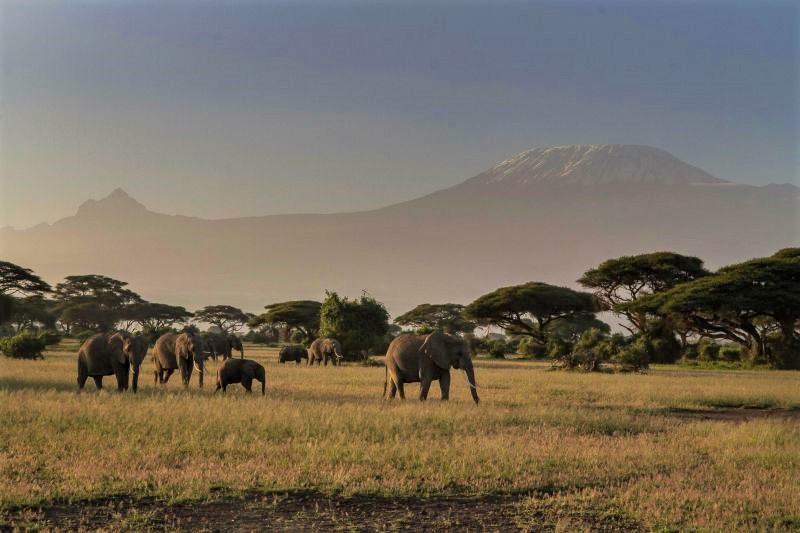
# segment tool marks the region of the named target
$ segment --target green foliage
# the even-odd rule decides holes
[[[567,355],[573,350],[573,344],[558,337],[550,337],[546,345],[547,351],[547,356],[552,359],[557,360],[561,359]]]
[[[142,328],[142,334],[150,347],[154,346],[157,339],[164,334],[178,332],[175,328],[169,326],[155,327],[148,325]]]
[[[290,341],[295,344],[301,344],[307,342],[307,338],[305,333],[298,329],[292,331],[290,337]]]
[[[371,352],[385,351],[389,330],[389,315],[384,305],[365,292],[357,301],[339,297],[337,293],[326,291],[326,298],[320,309],[320,325],[319,336],[324,337],[332,337],[340,341],[346,358],[356,357],[362,360],[368,358]]]
[[[528,357],[537,358],[544,358],[547,354],[547,348],[534,338],[530,337],[523,337],[519,342],[517,346],[517,353]]]
[[[551,322],[547,329],[549,335],[558,337],[568,342],[575,342],[587,331],[591,329],[596,329],[605,334],[610,333],[610,326],[604,322],[596,318],[593,313],[581,313],[574,316]]]
[[[286,328],[290,330],[299,330],[302,334],[304,339],[314,339],[318,334],[320,323],[320,316],[321,302],[304,300],[275,303],[265,306],[266,312],[250,319],[248,323],[249,327],[254,328],[265,326],[276,328]]]
[[[40,295],[52,290],[50,286],[31,270],[5,261],[0,261],[0,294],[9,296],[17,294],[26,295]]]
[[[500,288],[477,299],[464,309],[464,316],[483,324],[491,324],[504,328],[510,335],[529,335],[546,344],[549,336],[548,328],[557,321],[573,319],[577,316],[593,314],[596,310],[595,301],[591,294],[579,292],[565,287],[560,287],[538,282],[532,282],[521,285]]]
[[[56,325],[56,316],[53,310],[53,302],[45,299],[42,295],[33,295],[27,297],[14,299],[13,311],[9,317],[8,321],[16,332],[28,329],[47,328],[53,329]]]
[[[727,339],[740,345],[744,351],[752,352],[755,362],[763,358],[773,368],[800,368],[800,353],[797,327],[800,320],[800,252],[786,248],[771,257],[756,259],[722,268],[715,274],[679,285],[665,292],[645,297],[630,308],[637,312],[663,316],[679,315],[698,334],[707,337]],[[766,350],[765,323],[778,330],[782,346],[776,350]]]
[[[15,307],[15,299],[11,297],[4,294],[0,294],[0,324],[4,324],[10,321],[13,315]]]
[[[66,332],[76,329],[103,332],[113,330],[117,323],[124,318],[127,309],[136,304],[142,303],[143,299],[139,295],[127,288],[127,283],[100,275],[67,276],[64,281],[58,284],[55,289],[55,296],[57,304],[54,310],[58,315],[58,319]]]
[[[697,359],[701,361],[715,361],[718,359],[720,351],[720,345],[712,340],[704,338],[697,343]]]
[[[639,335],[630,342],[623,346],[610,358],[610,362],[617,366],[620,371],[627,372],[633,372],[645,370],[649,367],[650,357],[652,350],[651,342],[646,335]]]
[[[676,362],[682,355],[682,347],[670,325],[669,320],[657,319],[648,323],[647,328],[644,334],[648,338],[650,351],[649,355],[651,363],[658,363],[663,364]]]
[[[488,352],[490,357],[498,359],[504,359],[507,354],[511,352],[509,345],[503,340],[495,339],[488,341]]]
[[[411,326],[417,331],[431,332],[438,330],[449,334],[470,333],[478,326],[475,322],[466,319],[463,314],[464,306],[457,304],[447,303],[449,304],[421,304],[404,314],[396,318],[394,322],[404,326]]]
[[[728,343],[721,346],[719,351],[719,355],[720,359],[730,362],[736,362],[742,360],[742,351],[740,346],[731,343]]]
[[[214,305],[207,306],[199,310],[194,313],[195,320],[213,325],[217,327],[222,331],[232,334],[242,328],[252,317],[244,312],[240,309],[229,305]]]
[[[647,326],[646,314],[628,305],[643,296],[667,290],[679,284],[706,276],[708,272],[699,258],[668,252],[656,252],[631,256],[625,256],[605,261],[597,267],[586,272],[578,281],[585,287],[593,289],[602,309],[624,316],[633,327],[635,331],[644,332]]]
[[[42,358],[42,352],[46,346],[46,341],[34,334],[30,333],[23,333],[10,337],[0,339],[0,350],[5,356],[20,359],[33,359]]]
[[[173,327],[176,322],[185,322],[190,319],[193,315],[183,307],[151,302],[141,302],[131,306],[125,311],[126,317],[140,325],[144,331],[145,329],[157,331],[162,330],[166,331]]]
[[[58,331],[54,330],[48,330],[41,332],[38,336],[46,346],[51,346],[57,344],[61,341],[62,337]]]

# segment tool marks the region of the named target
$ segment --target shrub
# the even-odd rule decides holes
[[[306,335],[301,331],[296,329],[292,331],[290,337],[290,341],[295,344],[301,344],[305,343],[306,339]]]
[[[726,344],[721,346],[719,350],[719,354],[720,358],[726,360],[724,361],[733,362],[740,361],[742,358],[742,354],[741,349],[738,345],[732,344]]]
[[[62,336],[57,331],[51,330],[47,330],[39,334],[39,338],[44,342],[46,346],[49,346],[57,344],[61,341]]]
[[[470,334],[466,334],[464,337],[472,354],[475,355],[488,352],[488,343],[487,339]]]
[[[618,369],[622,371],[629,372],[640,371],[648,368],[652,349],[651,343],[646,335],[639,335],[634,340],[623,347],[611,358],[611,362],[617,365]]]
[[[549,338],[547,345],[547,356],[553,359],[558,360],[569,354],[572,350],[572,344],[558,337],[553,336]]]
[[[23,333],[12,337],[8,337],[0,340],[0,350],[6,356],[19,359],[32,359],[43,358],[42,353],[46,346],[45,341],[35,335],[28,333]]]
[[[697,345],[698,353],[698,359],[702,361],[714,361],[718,359],[720,349],[720,345],[711,340],[703,338]]]
[[[547,354],[547,347],[531,337],[525,337],[519,341],[517,348],[517,353],[528,357],[539,358],[544,358]]]
[[[509,346],[505,341],[497,339],[498,340],[490,340],[488,344],[488,351],[489,355],[493,358],[502,359],[511,351]]]

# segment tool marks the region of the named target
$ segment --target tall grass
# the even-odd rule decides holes
[[[249,492],[309,489],[344,494],[416,495],[521,493],[531,495],[531,502],[556,502],[560,505],[610,506],[652,527],[714,529],[791,528],[800,522],[800,425],[795,418],[768,418],[739,422],[678,418],[669,410],[750,406],[800,409],[800,374],[791,372],[721,371],[659,368],[646,375],[576,374],[549,371],[547,365],[519,362],[476,361],[482,404],[474,406],[463,378],[454,374],[450,402],[440,402],[435,384],[429,401],[382,402],[384,370],[377,366],[313,367],[277,364],[277,351],[248,345],[244,351],[267,366],[267,398],[231,386],[227,395],[213,394],[213,378],[206,377],[207,389],[183,388],[177,375],[163,388],[153,385],[151,362],[144,364],[139,394],[116,394],[113,376],[105,378],[106,391],[95,393],[91,383],[81,395],[75,392],[75,348],[64,344],[41,361],[0,360],[0,508],[124,494],[156,496],[173,502]],[[407,395],[412,398],[419,389],[409,385]]]

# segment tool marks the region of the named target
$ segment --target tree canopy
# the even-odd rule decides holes
[[[504,328],[509,334],[531,336],[544,343],[548,338],[548,328],[556,321],[574,318],[578,315],[592,314],[598,309],[592,294],[580,292],[564,287],[555,286],[540,282],[530,282],[520,285],[500,288],[480,297],[465,308],[465,314],[467,318],[492,324]]]
[[[667,291],[642,298],[639,302],[628,304],[630,310],[658,315],[676,314],[682,317],[694,331],[704,337],[729,340],[739,344],[753,353],[756,358],[765,356],[768,362],[774,366],[787,368],[800,368],[800,357],[797,340],[800,317],[800,254],[797,249],[785,249],[770,257],[756,259],[722,268],[712,275],[681,284]],[[765,329],[759,325],[766,322],[774,325],[780,332],[782,343],[780,353],[765,353]]]
[[[41,294],[52,290],[49,284],[44,281],[30,269],[22,267],[6,261],[0,261],[0,293],[8,296],[21,295],[32,295]]]
[[[401,325],[432,330],[440,330],[450,334],[465,333],[473,331],[478,324],[463,317],[464,305],[448,303],[446,304],[420,304],[413,309],[397,317],[394,322]]]
[[[177,322],[184,322],[195,316],[181,306],[174,306],[160,303],[144,302],[133,305],[128,314],[129,318],[139,324],[142,328],[157,331],[166,329],[171,327]]]
[[[290,330],[294,329],[298,330],[308,339],[313,340],[317,335],[320,325],[320,311],[322,304],[316,301],[306,300],[300,300],[276,303],[265,306],[266,312],[251,319],[247,324],[251,327],[257,327],[265,325],[282,326]]]
[[[578,281],[583,286],[593,290],[603,310],[609,310],[624,316],[636,331],[643,332],[647,328],[646,316],[632,308],[623,305],[637,300],[641,296],[667,290],[679,284],[706,276],[708,272],[699,258],[670,252],[655,252],[631,256],[625,256],[605,261],[596,268],[588,270]]]
[[[229,305],[211,305],[197,311],[194,314],[196,320],[217,326],[221,330],[230,334],[242,328],[252,317],[240,309]]]
[[[66,277],[64,281],[56,285],[55,292],[55,298],[57,302],[56,311],[65,330],[69,331],[73,326],[77,326],[81,329],[93,331],[107,331],[114,328],[117,323],[125,316],[130,307],[145,302],[138,294],[127,288],[128,283],[105,276],[91,274]]]
[[[335,338],[341,342],[345,357],[349,358],[356,357],[365,358],[369,356],[371,352],[382,350],[385,346],[389,330],[389,315],[384,305],[365,292],[358,300],[351,300],[340,297],[334,292],[326,292],[326,298],[321,307],[319,336]]]

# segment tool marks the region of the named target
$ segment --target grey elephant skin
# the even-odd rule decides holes
[[[154,347],[153,358],[156,368],[154,372],[156,383],[166,384],[169,378],[176,369],[180,369],[184,386],[188,386],[191,378],[193,368],[197,368],[198,372],[199,386],[203,387],[205,364],[202,339],[199,335],[188,332],[182,333],[167,333],[158,338]]]
[[[240,338],[235,335],[229,334],[209,334],[203,338],[205,352],[215,360],[218,356],[222,356],[223,360],[231,358],[233,350],[240,351],[240,358],[244,358],[244,353],[242,344]]]
[[[279,362],[284,363],[295,360],[296,364],[300,364],[302,359],[310,359],[306,348],[300,345],[288,345],[281,348],[279,355]]]
[[[221,389],[225,393],[228,385],[240,382],[248,393],[252,393],[252,384],[253,380],[259,381],[262,386],[262,396],[265,395],[266,383],[265,368],[260,364],[252,360],[244,359],[229,359],[224,361],[217,371],[217,377],[215,393]]]
[[[426,400],[432,381],[438,380],[443,400],[449,400],[450,376],[450,368],[462,369],[466,374],[473,400],[476,404],[480,401],[477,392],[473,366],[468,346],[464,340],[458,337],[437,332],[426,335],[400,335],[392,341],[388,348],[385,360],[386,374],[384,398],[394,398],[398,391],[401,398],[405,398],[404,383],[421,382],[419,400]],[[387,383],[389,389],[387,394]]]
[[[314,340],[308,350],[308,364],[312,365],[315,363],[327,366],[329,359],[333,365],[338,365],[344,357],[342,351],[341,345],[338,340],[331,338],[319,338]]]
[[[88,377],[92,377],[98,389],[102,389],[102,376],[116,375],[118,391],[128,390],[129,378],[132,371],[132,389],[135,393],[138,389],[138,378],[141,364],[147,354],[148,342],[140,335],[135,336],[123,331],[111,334],[97,334],[87,339],[81,346],[78,352],[78,375],[77,382],[79,389],[83,389]]]

